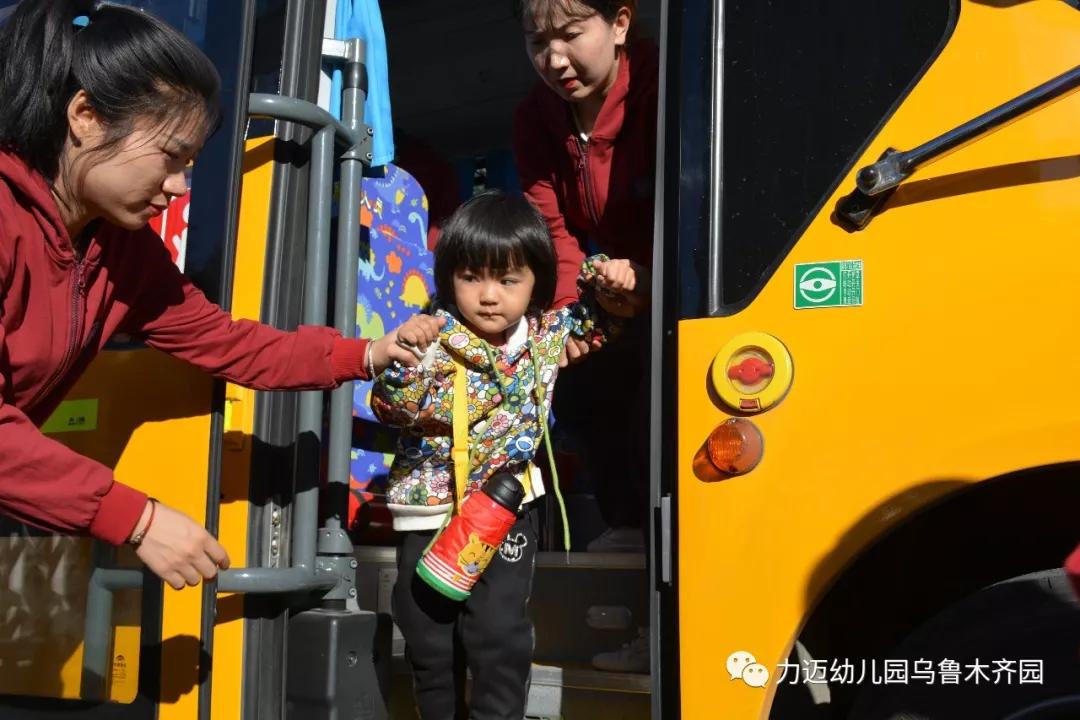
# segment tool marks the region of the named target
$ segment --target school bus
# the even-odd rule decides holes
[[[1080,154],[1076,139],[1080,9],[1066,0],[936,0],[806,3],[667,0],[639,4],[640,30],[657,38],[661,51],[653,305],[652,499],[649,556],[540,552],[532,608],[538,639],[530,718],[1061,718],[1078,716],[1078,611],[1057,567],[1078,539],[1080,355],[1073,336]],[[377,533],[346,535],[344,497],[356,424],[349,387],[326,400],[319,394],[257,393],[217,382],[131,340],[116,337],[43,430],[116,469],[118,476],[204,521],[226,544],[236,569],[198,590],[172,591],[142,572],[132,553],[7,525],[0,546],[0,718],[413,718],[386,602],[395,554]],[[336,38],[337,3],[318,0],[214,3],[131,0],[191,34],[223,73],[226,120],[199,157],[190,195],[162,221],[161,233],[187,275],[232,313],[289,328],[300,322],[336,323],[347,333],[374,328],[372,316],[355,314],[357,267],[373,249],[352,242],[375,210],[355,202],[371,142],[358,111],[360,47]],[[506,155],[512,107],[532,82],[511,7],[475,0],[383,3],[396,127],[456,160],[464,195],[475,184],[513,186]],[[651,626],[651,674],[599,673],[584,667],[601,642],[630,638],[634,627],[601,631],[581,619],[595,610]],[[342,120],[326,115],[333,67],[343,69]],[[334,171],[338,190],[338,254],[330,255]]]
[[[665,608],[679,628],[672,679],[685,717],[1021,718],[1076,716],[1076,606],[1057,569],[1077,539],[1076,358],[1070,299],[1076,265],[1067,259],[1077,217],[1078,157],[1072,127],[1080,113],[1076,54],[1080,14],[1070,2],[961,2],[773,4],[726,3],[713,9],[712,67],[673,82],[669,64],[665,152],[681,147],[679,176],[668,162],[663,219],[663,320],[658,377],[661,488],[672,495],[674,573]],[[700,459],[714,432],[716,459],[749,471],[736,476]],[[1034,394],[1043,363],[1054,365],[1052,391]],[[702,107],[691,88],[703,86],[714,105]],[[711,155],[692,152],[712,131]],[[750,454],[763,446],[756,467],[731,448]],[[722,17],[723,43],[716,43],[716,18]],[[684,33],[711,32],[684,23]]]

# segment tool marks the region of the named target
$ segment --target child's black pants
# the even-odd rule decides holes
[[[417,562],[435,532],[405,532],[398,555],[398,576],[393,592],[393,616],[406,641],[406,655],[412,670],[416,700],[421,720],[523,720],[534,642],[533,629],[527,606],[531,590],[537,541],[537,514],[535,508],[522,515],[465,602],[450,600],[436,592],[414,573]],[[470,703],[467,710],[464,690],[466,666],[471,673]]]

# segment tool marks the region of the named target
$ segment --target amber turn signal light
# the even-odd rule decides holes
[[[744,418],[731,418],[717,426],[710,434],[701,448],[695,456],[693,466],[695,473],[700,479],[711,482],[738,475],[744,474],[755,468],[763,455],[763,438],[760,431],[754,423]]]

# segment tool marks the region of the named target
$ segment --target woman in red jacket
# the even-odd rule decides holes
[[[175,267],[161,241],[145,224],[187,189],[183,170],[192,162],[218,117],[219,77],[209,60],[188,39],[148,13],[81,0],[25,0],[0,29],[0,242],[0,513],[57,532],[84,532],[112,544],[133,543],[142,562],[175,588],[196,584],[228,566],[227,552],[198,522],[115,480],[110,470],[41,435],[39,428],[111,334],[125,333],[229,381],[257,389],[322,389],[379,372],[393,359],[414,364],[416,356],[396,343],[397,338],[425,346],[438,335],[433,318],[417,318],[377,341],[347,339],[326,327],[302,327],[292,334],[232,317],[210,302]]]
[[[520,0],[527,52],[541,79],[515,114],[515,157],[524,194],[544,215],[554,240],[559,268],[556,307],[576,299],[576,272],[585,256],[600,252],[632,260],[641,278],[652,259],[658,69],[658,50],[649,40],[630,41],[635,0]],[[647,519],[648,473],[649,330],[647,312],[636,326],[595,358],[560,373],[554,404],[555,421],[579,441],[603,517],[610,528],[589,550],[645,552],[642,528]],[[593,662],[602,669],[648,671],[647,642],[641,637],[629,653],[599,655]],[[565,363],[583,359],[590,348],[580,341],[567,345]],[[650,283],[639,281],[641,303],[646,303]],[[592,402],[602,387],[603,402]]]

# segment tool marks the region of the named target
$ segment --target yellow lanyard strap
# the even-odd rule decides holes
[[[459,511],[464,498],[467,482],[471,472],[471,460],[469,448],[469,424],[466,368],[457,356],[450,355],[455,367],[453,400],[452,407],[453,442],[451,453],[454,468],[456,501],[456,505]],[[552,476],[553,489],[559,506],[563,527],[563,537],[565,552],[570,553],[570,536],[565,505],[560,491],[559,482],[549,435],[547,431],[547,414],[544,409],[545,393],[540,383],[540,369],[534,353],[530,347],[535,377],[535,385],[541,433],[545,443]],[[532,464],[525,470],[524,487],[529,493],[531,482],[530,473]]]
[[[469,445],[469,422],[466,367],[456,356],[452,356],[455,368],[452,416],[453,444],[451,452],[454,467],[456,502],[459,511],[464,498],[465,491],[471,468]]]

